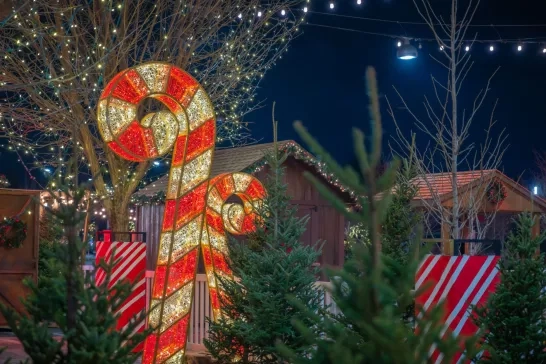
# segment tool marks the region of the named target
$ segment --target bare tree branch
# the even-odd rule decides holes
[[[468,44],[465,40],[466,34],[479,5],[479,0],[469,0],[462,13],[462,18],[458,21],[459,4],[457,0],[452,0],[449,15],[449,21],[444,21],[442,16],[433,7],[430,0],[413,0],[415,7],[420,15],[428,25],[439,45],[444,51],[445,60],[434,58],[447,72],[447,79],[444,84],[435,76],[431,76],[434,98],[424,97],[424,109],[426,118],[421,118],[406,102],[400,92],[395,88],[396,95],[413,120],[419,134],[421,143],[426,141],[427,148],[423,150],[414,150],[416,134],[407,135],[402,129],[392,106],[387,98],[387,105],[396,127],[394,150],[406,156],[411,155],[419,175],[415,182],[430,192],[431,197],[423,200],[422,203],[430,215],[430,221],[448,226],[451,232],[450,237],[456,239],[463,237],[463,231],[469,230],[474,238],[483,238],[491,225],[496,211],[484,201],[485,193],[491,182],[490,170],[499,169],[502,159],[507,147],[507,135],[504,130],[495,133],[494,128],[496,122],[493,115],[498,101],[493,102],[489,123],[483,132],[483,137],[478,138],[479,126],[473,124],[479,112],[485,105],[490,89],[491,81],[497,71],[492,74],[485,86],[475,97],[472,105],[468,110],[463,106],[459,96],[463,84],[472,67],[471,55],[463,48]],[[461,170],[477,171],[473,176],[473,182],[462,187],[458,175]],[[449,185],[451,193],[447,197],[444,190],[438,191],[438,180],[446,181]],[[480,145],[468,141],[471,135],[473,140],[481,140]],[[450,200],[450,204],[446,204],[446,198]]]
[[[189,71],[204,87],[211,98],[218,116],[217,141],[239,145],[252,142],[243,117],[260,105],[254,101],[259,84],[264,75],[280,58],[296,34],[302,19],[297,9],[304,0],[187,0],[131,0],[120,2],[97,0],[36,0],[17,2],[10,16],[0,23],[0,57],[2,64],[0,79],[0,135],[9,141],[8,148],[22,151],[33,158],[33,169],[46,166],[64,168],[64,158],[58,157],[80,151],[80,172],[88,172],[93,178],[97,194],[104,199],[109,219],[114,229],[125,229],[128,222],[126,211],[129,199],[148,170],[149,163],[136,164],[120,159],[104,144],[98,134],[95,109],[104,85],[118,72],[146,61],[165,61]],[[150,101],[143,103],[139,112],[143,114],[160,106]]]

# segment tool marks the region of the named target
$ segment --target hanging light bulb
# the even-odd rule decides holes
[[[442,44],[440,47],[440,51],[443,51],[444,50],[444,46]]]
[[[521,44],[517,46],[517,48],[518,52],[522,51],[523,48]]]
[[[242,19],[242,13],[239,13],[238,18],[241,19]]]
[[[471,48],[467,45],[465,48],[465,50],[467,53],[470,49]]]
[[[335,7],[335,5],[333,1],[331,1],[329,5],[330,9],[334,9]]]
[[[307,13],[308,12],[308,8],[306,5],[303,9],[304,13]]]
[[[361,5],[362,4],[362,0],[357,0],[357,5]]]
[[[546,53],[546,48],[543,48],[542,53]]]
[[[494,50],[494,46],[492,45],[490,45],[489,50],[491,52],[495,51]]]
[[[397,42],[397,47],[401,47],[402,46],[402,42],[400,41]]]
[[[281,15],[284,16],[286,15],[286,12],[283,8],[281,11]]]
[[[259,10],[257,14],[259,18],[260,17],[262,16],[262,12],[260,11]]]

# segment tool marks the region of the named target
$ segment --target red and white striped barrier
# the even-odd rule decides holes
[[[416,298],[416,306],[426,310],[444,301],[445,314],[444,318],[445,322],[444,334],[449,330],[455,335],[471,336],[479,330],[471,320],[469,309],[471,305],[476,305],[485,303],[488,297],[495,289],[500,279],[497,267],[499,256],[451,256],[429,255],[424,259],[419,268],[416,277],[416,290],[426,284],[430,284],[425,292]],[[430,352],[433,363],[443,363],[443,356],[433,347]],[[455,358],[454,362],[458,362],[462,355],[462,349],[460,354]]]
[[[95,272],[95,282],[97,286],[105,283],[106,275],[103,269],[98,268],[98,264],[103,260],[108,263],[112,260],[112,254],[115,262],[110,279],[109,288],[121,281],[127,280],[133,284],[133,291],[121,307],[120,314],[117,325],[117,330],[124,330],[131,320],[147,308],[146,285],[146,245],[141,242],[113,242],[109,241],[109,234],[104,234],[104,242],[97,242],[96,249],[96,262],[97,268]],[[134,332],[142,332],[146,323],[143,319]]]

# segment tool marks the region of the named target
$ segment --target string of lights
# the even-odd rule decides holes
[[[429,26],[429,24],[425,22],[407,21],[387,19],[367,17],[358,16],[335,13],[322,12],[318,11],[313,11],[308,9],[307,12],[314,14],[336,17],[366,21],[377,22],[389,23],[393,24],[412,25],[416,25]],[[480,27],[488,27],[495,28],[512,27],[516,28],[519,27],[531,28],[542,27],[546,27],[546,23],[530,24],[504,24],[468,24],[467,26],[471,28]],[[444,24],[438,23],[433,23],[433,25],[442,25]]]
[[[499,33],[499,38],[470,38],[460,41],[464,44],[464,51],[469,53],[475,44],[485,44],[485,49],[491,53],[496,51],[503,44],[507,44],[514,47],[517,52],[522,52],[532,45],[538,46],[536,49],[538,54],[546,54],[546,36],[510,37],[501,37]],[[394,39],[397,47],[409,50],[413,45],[409,42],[415,42],[421,50],[423,42],[428,42],[438,43],[438,39],[430,37],[414,36],[406,34],[398,34],[383,32],[362,30],[344,26],[342,27],[334,25],[322,24],[316,21],[312,22],[307,21],[303,25],[314,27],[319,27],[382,37]],[[308,4],[301,10],[305,13],[315,14],[320,16],[335,17],[345,19],[351,19],[366,22],[375,22],[391,24],[418,26],[424,26],[429,27],[428,23],[421,21],[407,21],[358,16],[336,13],[337,6],[335,1],[328,0],[326,8],[332,11],[330,12],[311,10]],[[471,28],[490,28],[496,31],[496,28],[546,28],[546,23],[524,24],[518,23],[510,24],[503,23],[499,24],[468,24],[467,26]],[[398,58],[405,59],[412,59],[417,57],[416,52],[413,48],[411,54]],[[440,39],[440,41],[448,44],[450,39]],[[356,0],[356,5],[363,5],[361,0]],[[439,50],[444,52],[444,47],[440,45]],[[431,25],[444,25],[439,23],[434,23]]]
[[[537,53],[546,55],[546,37],[530,37],[528,38],[506,39],[469,39],[461,41],[464,45],[464,52],[470,52],[478,44],[485,45],[485,49],[491,53],[497,51],[502,44],[508,44],[514,47],[517,52],[522,52],[527,49],[529,45],[535,45]],[[411,47],[416,48],[409,43],[412,41],[418,44],[420,50],[422,47],[422,43],[429,42],[438,43],[437,39],[431,38],[414,37],[405,35],[366,31],[352,28],[333,26],[329,25],[306,22],[305,26],[319,27],[376,36],[388,38],[395,40],[394,44],[399,48],[406,46],[407,50]],[[398,57],[402,59],[414,59],[418,55],[404,57]],[[439,46],[438,51],[445,51],[445,46]],[[442,42],[449,43],[449,39],[441,39]],[[416,50],[411,53],[415,54]]]

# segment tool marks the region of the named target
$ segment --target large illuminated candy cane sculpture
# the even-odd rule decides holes
[[[265,197],[265,191],[261,183],[252,176],[244,173],[223,174],[210,179],[210,172],[215,144],[216,130],[214,110],[208,96],[200,84],[183,70],[169,64],[153,62],[143,64],[120,72],[106,86],[100,98],[97,119],[102,138],[115,153],[128,160],[142,162],[173,152],[156,269],[152,291],[151,309],[148,322],[151,327],[158,328],[145,341],[142,363],[181,363],[184,356],[200,248],[203,255],[214,318],[221,315],[220,298],[221,293],[216,282],[216,274],[228,277],[232,275],[226,261],[227,247],[226,230],[233,234],[245,234],[253,230],[255,218],[254,207]],[[167,109],[146,115],[139,120],[137,115],[139,104],[146,98],[152,98],[161,102]],[[232,194],[239,196],[243,204],[225,203]]]

